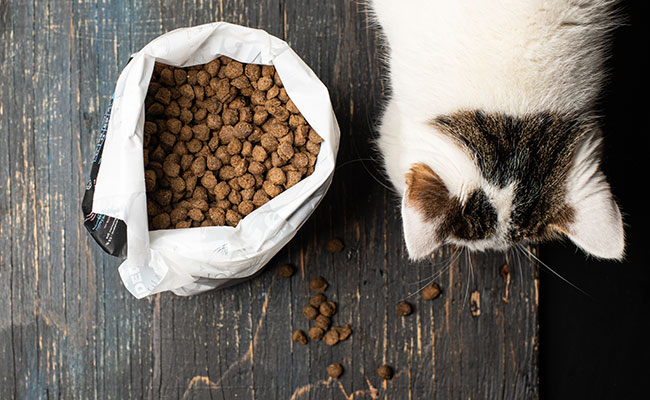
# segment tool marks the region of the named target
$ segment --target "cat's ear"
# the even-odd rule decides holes
[[[618,206],[614,200],[608,183],[594,160],[588,160],[579,154],[568,177],[567,196],[567,203],[572,209],[572,218],[561,225],[560,230],[567,236],[579,247],[587,253],[598,258],[620,260],[624,257],[625,243],[624,230],[621,214]],[[591,149],[583,149],[582,154],[588,153],[593,156],[593,150],[598,143],[593,143],[585,147],[591,147]]]
[[[434,251],[443,244],[439,232],[439,227],[448,209],[449,199],[449,192],[439,176],[425,164],[414,164],[406,177],[406,188],[402,201],[402,216],[405,242],[410,258],[414,260],[422,259]]]
[[[565,234],[579,247],[587,253],[598,258],[619,260],[623,258],[625,246],[624,232],[621,214],[608,188],[592,193],[573,205],[575,212],[573,221],[565,227]]]

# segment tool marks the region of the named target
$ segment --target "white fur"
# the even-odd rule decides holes
[[[470,109],[504,113],[515,116],[544,111],[563,113],[572,112],[590,112],[603,78],[602,64],[605,36],[612,27],[611,0],[508,0],[496,1],[474,0],[371,0],[371,6],[387,42],[391,95],[381,122],[378,145],[384,159],[387,174],[400,193],[405,192],[405,175],[414,163],[425,162],[439,175],[451,193],[461,197],[479,186],[502,204],[498,219],[506,225],[509,215],[504,215],[513,199],[505,199],[483,179],[473,160],[447,137],[436,131],[429,122],[437,116]],[[578,212],[578,221],[572,239],[590,253],[604,257],[615,256],[615,251],[596,252],[593,248],[594,240],[580,240],[581,235],[588,230],[583,210]],[[590,182],[590,192],[610,191],[603,178],[575,178],[570,190],[577,190],[581,183]],[[405,224],[405,236],[411,256],[421,253],[426,244],[418,243],[420,235],[407,233],[409,229],[424,230]],[[496,234],[494,239],[485,243],[460,243],[480,249],[504,247]],[[613,211],[609,210],[612,217],[598,222],[620,225],[620,214],[617,222]],[[592,207],[604,206],[605,200],[593,204],[595,198],[587,196]],[[602,232],[601,236],[618,235],[618,228]],[[576,174],[596,173],[591,169]],[[579,202],[580,195],[572,198]]]
[[[619,259],[623,257],[625,248],[624,233],[620,211],[613,198],[604,176],[598,167],[597,159],[594,155],[597,151],[600,139],[585,141],[576,153],[569,175],[567,185],[567,201],[576,211],[575,223],[565,231],[566,235],[577,245],[586,252],[599,258],[614,259]]]

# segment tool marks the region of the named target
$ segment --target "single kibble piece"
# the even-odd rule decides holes
[[[324,330],[318,327],[313,327],[308,331],[308,335],[312,340],[319,341],[323,338],[324,332]]]
[[[331,322],[330,318],[323,315],[318,315],[315,320],[314,325],[319,328],[323,329],[325,332],[329,327],[331,323]],[[312,306],[307,306],[310,307]]]
[[[308,305],[303,308],[303,314],[307,319],[311,320],[315,320],[319,315],[319,311],[314,307],[310,305]]]
[[[325,335],[323,339],[323,340],[327,345],[332,346],[338,343],[339,341],[339,336],[336,330],[329,330]]]
[[[337,238],[332,239],[327,242],[326,246],[326,250],[331,253],[337,253],[341,252],[344,248],[344,245],[341,239]]]
[[[347,339],[352,333],[351,325],[347,324],[345,326],[341,327],[333,327],[332,329],[336,330],[339,335],[339,341],[343,341]]]
[[[398,304],[397,309],[397,313],[401,316],[406,316],[411,314],[412,312],[412,306],[408,303],[404,301],[403,301]]]
[[[170,216],[166,213],[162,213],[164,214],[160,214],[153,218],[153,228],[156,229],[167,229],[170,225]]]
[[[229,208],[226,212],[226,223],[231,226],[233,227],[237,226],[239,222],[242,218],[241,214]]]
[[[307,344],[307,337],[305,333],[301,330],[296,330],[293,335],[292,340],[295,342],[303,344]]]
[[[383,365],[378,368],[377,372],[380,378],[386,380],[390,380],[393,376],[393,371],[391,367],[387,365]]]
[[[292,265],[288,264],[284,264],[279,267],[278,272],[280,276],[284,278],[288,278],[292,276],[294,273],[294,268]]]
[[[338,379],[342,374],[343,372],[343,368],[341,364],[339,363],[333,363],[328,366],[327,370],[328,376],[334,379]]]
[[[327,299],[325,295],[321,293],[319,293],[313,296],[312,296],[310,300],[310,304],[314,307],[320,307],[323,303],[327,301]]]
[[[440,296],[441,290],[438,284],[434,282],[424,288],[422,292],[422,297],[426,300],[432,300]]]
[[[320,314],[321,314],[327,317],[330,317],[335,314],[336,310],[336,304],[331,301],[327,301],[320,304],[319,309]]]
[[[322,292],[326,290],[328,286],[328,284],[322,276],[320,276],[315,278],[310,281],[310,288],[313,292],[314,291]]]

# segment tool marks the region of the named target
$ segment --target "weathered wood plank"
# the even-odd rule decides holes
[[[0,228],[0,292],[6,300],[0,302],[0,359],[0,398],[11,398],[16,390],[16,357],[14,349],[13,287],[13,241],[9,238],[13,237],[14,225],[13,221],[12,188],[11,182],[13,177],[13,158],[10,147],[10,135],[14,127],[9,120],[9,116],[14,114],[15,105],[6,99],[14,98],[13,85],[8,84],[7,80],[1,80],[0,85]],[[0,3],[0,63],[2,71],[12,71],[11,66],[15,51],[12,42],[13,31],[11,27],[11,17],[6,3]]]
[[[0,81],[0,289],[11,300],[0,305],[0,398],[182,398],[186,399],[277,398],[289,399],[356,398],[535,398],[537,391],[537,281],[532,263],[500,254],[457,256],[448,248],[429,263],[411,264],[406,257],[396,196],[385,187],[369,144],[374,136],[372,128],[385,93],[377,39],[361,3],[352,1],[319,2],[226,0],[219,2],[130,2],[88,3],[39,0],[27,6],[1,2],[2,71],[12,78]],[[262,28],[288,41],[329,87],[342,132],[339,166],[329,195],[291,243],[256,278],[236,286],[190,298],[164,294],[145,300],[134,300],[122,287],[116,270],[119,260],[103,255],[82,230],[80,203],[94,147],[94,136],[118,75],[131,53],[166,30],[220,20]],[[309,297],[308,280],[322,274],[331,284],[326,294],[340,305],[334,324],[350,323],[355,331],[349,340],[330,348],[323,343],[295,344],[290,339],[294,329],[309,329],[301,311]],[[439,271],[443,295],[433,302],[422,301],[417,291]],[[286,262],[295,263],[299,270],[291,280],[278,277],[273,266]],[[331,237],[342,237],[347,247],[341,254],[328,254],[323,247]],[[326,367],[330,362],[342,362],[346,371],[339,381],[327,380]],[[382,362],[394,366],[396,374],[392,381],[381,382],[375,371]],[[415,313],[404,318],[395,314],[395,305],[405,298],[414,305]],[[431,263],[452,260],[449,272]],[[511,273],[504,279],[498,271],[508,261]]]

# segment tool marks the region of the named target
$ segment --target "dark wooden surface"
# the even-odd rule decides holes
[[[385,188],[370,146],[385,87],[376,33],[360,1],[229,1],[156,2],[0,1],[0,244],[0,398],[308,399],[424,399],[537,398],[538,388],[538,283],[535,264],[514,254],[456,254],[447,248],[429,262],[413,264],[406,259],[396,195]],[[328,86],[342,131],[339,165],[330,192],[311,219],[258,277],[236,286],[185,299],[167,293],[143,300],[135,300],[122,286],[117,271],[119,260],[103,254],[83,230],[80,204],[92,157],[96,133],[120,70],[130,55],[156,36],[175,28],[215,21],[222,20],[261,28],[288,41]],[[293,330],[309,328],[301,312],[309,297],[308,281],[321,274],[331,283],[326,294],[340,305],[333,323],[353,325],[353,337],[331,348],[322,343],[296,344],[290,340]],[[417,291],[438,272],[443,295],[433,302],[422,301]],[[290,279],[279,278],[274,267],[283,262],[296,263],[299,272]],[[344,238],[345,251],[334,255],[324,252],[324,244],[332,237]],[[346,371],[339,381],[327,380],[326,365],[340,361]],[[392,365],[396,373],[391,381],[382,382],[374,371],[383,362]],[[405,318],[395,315],[395,305],[405,298],[414,305],[415,313]],[[499,269],[507,261],[511,274],[502,277]],[[438,262],[454,260],[446,272]]]

